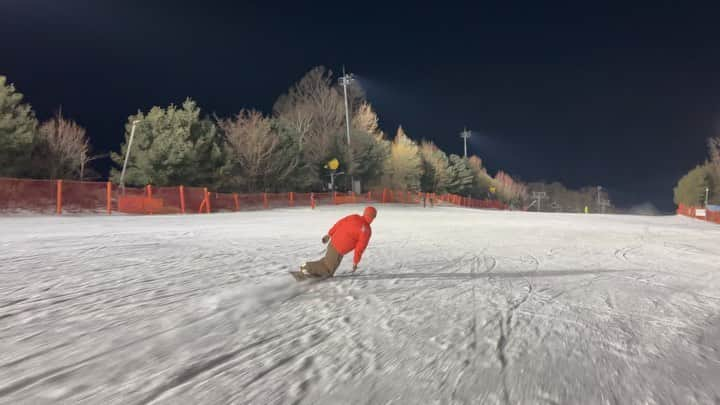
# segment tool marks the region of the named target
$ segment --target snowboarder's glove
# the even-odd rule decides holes
[[[352,269],[352,273],[355,273],[357,271],[358,265],[356,264],[354,264]]]
[[[325,235],[324,237],[323,235],[322,242],[323,244],[327,244],[329,241],[330,240],[330,236],[329,235]]]

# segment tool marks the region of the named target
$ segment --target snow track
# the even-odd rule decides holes
[[[335,220],[362,207],[343,206],[316,210],[296,209],[196,216],[104,217],[0,217],[0,404],[98,403],[121,404],[231,403],[242,404],[329,404],[370,403],[507,404],[720,403],[720,226],[684,218],[519,213],[442,208],[380,207],[373,238],[357,275],[347,275],[351,263],[348,257],[335,280],[297,284],[286,272],[323,254],[319,239]]]

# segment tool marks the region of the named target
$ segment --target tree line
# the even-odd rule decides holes
[[[117,184],[134,125],[135,131],[124,180],[127,186],[171,186],[175,185],[204,186],[217,190],[243,192],[316,191],[327,189],[329,181],[327,162],[336,157],[340,163],[338,171],[361,182],[364,189],[383,188],[434,193],[450,193],[479,198],[495,198],[520,207],[527,198],[527,187],[503,171],[490,175],[477,155],[466,158],[444,152],[431,141],[412,139],[401,126],[391,140],[379,127],[379,118],[357,82],[348,86],[350,113],[350,145],[346,137],[344,96],[331,71],[321,66],[309,71],[284,94],[279,97],[268,115],[253,109],[244,109],[229,118],[204,113],[195,101],[189,98],[179,105],[159,106],[128,116],[124,130],[124,139],[119,150],[109,153],[114,164],[110,171],[110,179]],[[84,128],[58,111],[50,120],[40,123],[31,107],[5,77],[0,78],[0,176],[60,179],[86,179],[91,171],[90,164],[96,157],[91,153],[90,138]],[[350,190],[349,181],[341,179],[337,185],[340,190]]]
[[[708,158],[704,163],[697,166],[686,174],[678,181],[677,185],[674,189],[674,200],[676,204],[681,204],[699,207],[705,205],[706,199],[708,204],[720,204],[720,136],[709,138],[707,142],[708,150]]]

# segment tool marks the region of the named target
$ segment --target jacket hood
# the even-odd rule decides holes
[[[365,219],[369,224],[373,222],[373,221],[377,215],[377,211],[374,207],[370,206],[366,207],[363,213],[363,216]]]

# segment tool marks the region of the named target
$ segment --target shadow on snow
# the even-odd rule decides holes
[[[396,280],[401,279],[416,280],[420,279],[435,280],[459,280],[489,278],[523,278],[530,277],[534,278],[545,277],[559,277],[572,276],[597,275],[631,271],[633,270],[540,270],[536,271],[498,272],[490,272],[436,273],[383,273],[361,274],[343,274],[335,276],[336,279],[386,280]]]

